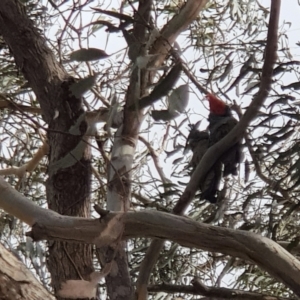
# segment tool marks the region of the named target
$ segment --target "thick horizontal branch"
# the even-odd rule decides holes
[[[50,210],[39,207],[11,187],[4,179],[0,177],[0,205],[7,213],[11,214],[32,226],[31,236],[36,240],[57,240],[83,242],[100,246],[108,245],[117,241],[122,233],[122,239],[142,237],[170,240],[186,247],[202,249],[208,251],[217,252],[251,261],[285,284],[300,297],[300,262],[292,255],[272,240],[251,232],[229,229],[196,222],[187,218],[157,211],[151,211],[120,213],[110,213],[100,219],[88,219],[76,217],[63,216]]]
[[[93,220],[70,218],[67,219],[59,217],[57,221],[55,215],[52,222],[47,225],[40,222],[33,226],[33,237],[40,239],[56,239],[87,242],[99,245],[106,243],[110,244],[116,240],[123,230],[124,225],[123,239],[141,237],[156,238],[170,240],[186,247],[203,249],[207,251],[218,252],[247,260],[253,262],[292,289],[296,294],[300,295],[300,262],[296,259],[288,252],[272,240],[250,232],[234,230],[205,224],[198,223],[185,217],[176,216],[169,214],[156,211],[144,211],[142,212],[133,212],[121,214],[110,213],[101,220]],[[114,229],[111,228],[112,221]]]
[[[148,287],[148,292],[155,292],[178,293],[182,293],[187,294],[200,295],[205,296],[209,298],[223,299],[246,300],[292,300],[289,298],[277,297],[256,292],[244,291],[235,289],[231,289],[218,287],[209,287],[204,285],[198,280],[193,280],[192,283],[194,285],[176,285],[170,284],[152,285]]]
[[[195,222],[187,218],[154,211],[134,212],[122,214],[109,214],[101,220],[95,220],[62,216],[51,211],[39,207],[20,194],[1,178],[0,193],[0,206],[8,212],[33,226],[32,236],[37,239],[51,239],[69,241],[79,241],[98,245],[109,244],[115,241],[124,228],[123,238],[145,237],[165,239],[171,240],[187,247],[194,247],[209,251],[218,252],[248,260],[254,262],[287,285],[300,296],[300,263],[288,252],[273,241],[253,233],[228,229]]]

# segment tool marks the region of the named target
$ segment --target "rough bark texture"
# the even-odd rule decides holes
[[[46,299],[53,300],[56,298],[48,292],[37,280],[33,275],[31,271],[26,268],[23,263],[19,260],[10,252],[1,245],[0,246],[0,267],[1,265],[0,274],[0,299],[5,300],[17,300],[21,299],[26,300],[35,300]]]
[[[79,135],[69,135],[70,128],[74,125],[82,113],[81,101],[69,94],[69,87],[73,81],[55,59],[38,32],[27,18],[22,8],[17,0],[1,0],[0,5],[0,31],[15,57],[16,64],[28,80],[40,103],[45,119],[49,125],[49,179],[47,183],[47,195],[50,208],[65,214],[85,216],[89,214],[88,203],[90,170],[89,159],[89,148],[85,147],[79,160],[66,167],[58,166],[57,162],[64,161],[64,157],[79,144],[87,126],[83,121],[78,127]],[[284,251],[275,243],[269,240],[255,235],[194,223],[182,217],[162,216],[155,211],[151,217],[149,213],[132,215],[124,221],[126,225],[123,238],[140,236],[173,240],[187,247],[200,247],[205,250],[220,252],[253,261],[279,279],[300,295],[299,264],[288,252]],[[126,99],[124,126],[118,129],[122,136],[115,143],[112,162],[114,165],[109,176],[108,208],[115,210],[126,210],[130,197],[130,176],[137,137],[142,117],[142,111],[128,110],[140,97],[149,83],[145,69],[139,75],[136,67],[132,73]],[[267,96],[271,83],[277,40],[277,29],[280,1],[274,0],[272,4],[271,18],[268,35],[268,42],[260,89],[243,118],[226,139],[216,144],[207,152],[195,171],[190,183],[174,209],[174,213],[182,214],[194,196],[197,186],[193,181],[204,176],[206,171],[200,169],[208,170],[214,162],[214,152],[221,152],[223,144],[227,143],[227,149],[240,138]],[[54,286],[57,291],[61,279],[86,277],[92,268],[90,247],[80,244],[65,244],[58,241],[51,243],[49,264]],[[158,67],[164,60],[178,34],[190,23],[207,1],[190,1],[186,3],[179,15],[169,22],[162,31],[162,36],[158,39],[150,50],[151,55],[158,52],[162,55],[153,64]],[[110,248],[105,250],[104,263],[111,260],[112,255],[115,262],[115,272],[106,277],[110,299],[130,299],[130,280],[127,268],[124,247],[119,243],[117,250]],[[140,1],[136,17],[139,21],[134,24],[133,34],[138,44],[130,45],[130,50],[138,49],[133,57],[144,54],[143,48],[138,47],[145,41],[147,30],[147,21],[150,9],[151,1]],[[139,299],[146,295],[149,276],[163,242],[155,241],[148,252],[142,266],[138,283],[138,295]],[[101,238],[99,231],[94,237],[95,228],[87,228],[88,237],[80,237],[80,241],[90,238],[89,242],[97,244]],[[119,289],[120,283],[129,288],[125,290]],[[61,232],[66,233],[66,227],[61,227]],[[72,236],[67,236],[67,240],[72,241]],[[64,240],[66,236],[62,235],[59,240]],[[54,234],[53,239],[58,240],[58,236]],[[166,224],[173,226],[166,228]]]
[[[190,248],[198,248],[208,251],[217,252],[251,261],[291,288],[296,294],[300,296],[300,263],[295,257],[272,240],[251,232],[231,229],[200,223],[187,218],[150,210],[139,212],[117,213],[106,213],[97,208],[102,218],[100,219],[88,219],[77,217],[62,216],[52,211],[39,207],[14,189],[0,177],[0,207],[11,214],[33,226],[31,236],[36,240],[76,241],[102,246],[114,244],[119,240],[121,234],[123,239],[141,237],[166,239]],[[28,219],[24,218],[24,211],[28,212],[30,209],[31,215]],[[23,208],[18,211],[15,206]],[[284,244],[287,248],[290,244]]]
[[[19,1],[11,0],[0,1],[0,32],[14,55],[15,61],[18,67],[23,73],[36,95],[41,107],[44,119],[49,124],[48,138],[50,150],[49,155],[49,161],[48,178],[46,186],[48,203],[50,208],[62,214],[85,217],[89,216],[89,199],[91,170],[90,165],[90,148],[84,144],[81,157],[67,163],[61,160],[80,143],[87,127],[85,121],[78,125],[78,135],[69,134],[71,126],[74,126],[79,117],[83,112],[81,100],[71,94],[69,88],[74,81],[56,60],[52,52],[47,46],[45,40],[34,26],[33,22],[29,20],[23,7]],[[88,279],[88,275],[92,269],[92,259],[91,246],[82,244],[55,242],[49,245],[49,254],[48,265],[52,278],[52,283],[55,293],[59,288],[61,282],[67,279],[78,279],[82,277]],[[58,165],[59,160],[64,163]]]
[[[156,238],[170,240],[188,248],[199,248],[206,251],[217,252],[232,256],[237,257],[253,262],[289,287],[299,296],[300,294],[300,263],[295,257],[272,240],[255,233],[239,230],[230,229],[201,223],[188,219],[188,218],[160,212],[147,210],[140,212],[130,212],[122,214],[122,222],[125,226],[122,237],[125,239],[140,237]],[[61,219],[61,225],[57,219],[57,227],[50,225],[34,226],[34,238],[53,239],[65,239],[66,237],[70,240],[79,240],[97,244],[110,244],[116,241],[119,235],[116,231],[117,222],[112,226],[108,224],[113,220],[115,220],[116,214],[109,214],[100,221],[98,220],[73,219],[73,222],[69,219],[65,221]]]
[[[91,168],[90,163],[90,148],[86,145],[82,159],[70,167],[57,170],[56,167],[52,168],[55,163],[66,155],[80,143],[86,128],[85,124],[83,123],[81,135],[77,136],[49,132],[48,136],[50,148],[49,159],[49,177],[46,184],[47,190],[47,197],[49,208],[62,214],[76,216],[81,216],[85,217],[90,215],[90,205],[89,201],[90,189]],[[52,276],[52,280],[57,290],[63,278],[82,278],[89,279],[89,274],[93,271],[92,264],[92,253],[91,248],[84,244],[56,242],[49,244],[49,255],[48,266]],[[67,132],[77,119],[83,112],[80,101],[74,97],[66,95],[61,98],[61,102],[68,104],[70,101],[70,116],[63,107],[58,111],[63,111],[66,115],[59,120],[62,122],[53,122],[49,127],[60,131]],[[65,87],[65,91],[68,92],[68,87]],[[62,277],[62,271],[65,273]]]
[[[125,253],[126,242],[118,242],[116,248],[109,246],[100,248],[97,253],[102,265],[103,266],[113,260],[112,270],[105,278],[107,290],[107,294],[109,295],[109,299],[121,299],[131,299],[133,291],[132,286],[127,260],[126,251]]]

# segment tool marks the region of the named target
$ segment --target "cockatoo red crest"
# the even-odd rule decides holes
[[[224,102],[215,96],[216,95],[211,94],[207,94],[206,97],[208,99],[210,108],[210,112],[216,115],[221,115],[219,116],[226,114],[228,107],[225,102]]]

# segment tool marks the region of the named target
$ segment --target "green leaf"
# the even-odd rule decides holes
[[[183,113],[188,104],[189,98],[189,85],[187,84],[184,85],[182,85],[175,89],[173,91],[169,97],[168,99],[169,105],[169,111],[173,113],[173,114],[176,112]]]
[[[168,121],[177,117],[184,111],[188,104],[189,96],[189,86],[186,84],[178,87],[179,88],[174,89],[168,99],[169,105],[168,110],[153,110],[152,113],[152,118],[157,121],[159,120]]]
[[[168,110],[153,110],[152,113],[152,118],[156,121],[160,120],[167,121],[173,119],[178,116],[179,116],[179,113],[177,112],[171,112]]]
[[[92,88],[95,83],[96,79],[98,75],[93,75],[79,80],[79,81],[75,83],[70,86],[70,90],[75,97],[79,98],[86,92],[90,89]]]
[[[154,102],[167,95],[174,85],[179,78],[181,73],[182,67],[181,63],[176,63],[173,67],[169,73],[158,83],[150,94],[150,95],[143,97],[139,102],[138,107],[141,109],[153,104]],[[137,107],[133,105],[129,108],[133,110]]]
[[[106,52],[100,49],[95,48],[91,48],[87,49],[86,48],[82,48],[71,53],[70,55],[70,59],[73,61],[92,61],[101,59],[105,58],[109,56]]]

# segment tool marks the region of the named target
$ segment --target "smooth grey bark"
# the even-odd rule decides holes
[[[49,240],[80,242],[97,245],[99,247],[110,245],[118,241],[122,232],[122,239],[145,237],[170,240],[186,247],[194,247],[208,251],[217,252],[241,258],[256,264],[290,288],[300,297],[300,262],[291,254],[275,242],[267,238],[251,232],[229,229],[197,222],[185,217],[154,211],[118,213],[110,213],[100,219],[88,219],[76,217],[63,216],[50,210],[44,209],[36,205],[14,189],[0,177],[0,207],[9,213],[33,226],[30,235],[36,240],[44,239]]]

